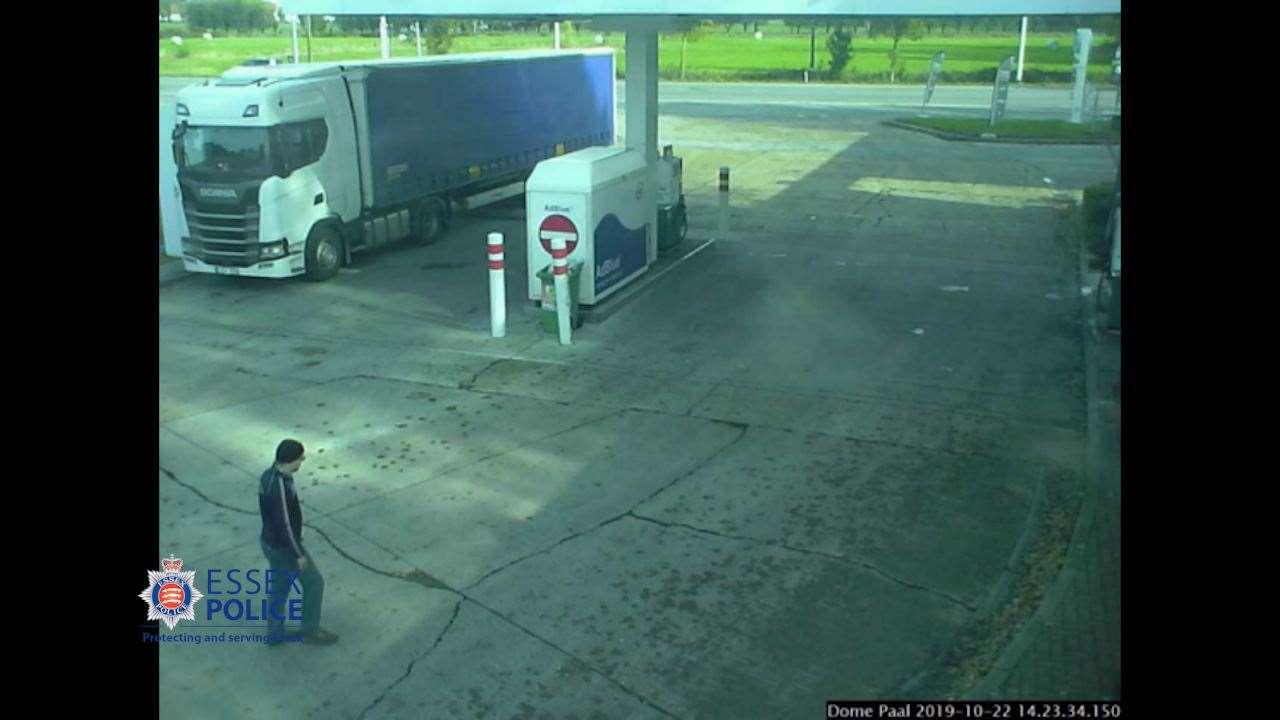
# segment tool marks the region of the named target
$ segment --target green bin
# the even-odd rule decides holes
[[[544,329],[548,332],[558,335],[559,331],[558,318],[555,303],[555,287],[552,266],[548,265],[535,274],[542,281],[541,322]],[[579,305],[579,288],[582,264],[579,262],[569,264],[568,278],[569,282],[570,308],[570,320],[572,328],[582,327],[582,318]]]

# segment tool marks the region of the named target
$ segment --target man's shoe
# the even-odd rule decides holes
[[[307,644],[316,645],[331,645],[337,642],[340,637],[336,634],[323,629],[319,629],[314,632],[303,637],[302,642]]]

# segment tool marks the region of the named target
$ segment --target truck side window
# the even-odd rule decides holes
[[[305,123],[309,140],[309,151],[307,157],[308,164],[318,161],[323,154],[327,143],[327,128],[323,119],[319,119]]]
[[[307,164],[306,137],[301,124],[294,124],[280,125],[278,136],[281,154],[286,169],[291,172]]]

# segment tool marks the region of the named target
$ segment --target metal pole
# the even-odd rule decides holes
[[[719,239],[724,240],[728,238],[729,228],[729,166],[722,166],[719,171]]]
[[[422,47],[420,27],[420,22],[415,22],[414,29],[415,27],[415,32],[417,52],[417,56],[420,57],[422,56]]]
[[[568,278],[567,250],[564,238],[560,237],[551,237],[550,242],[552,252],[556,309],[560,344],[565,345],[571,344],[570,310],[570,296]]]
[[[809,69],[815,69],[816,65],[816,26],[811,26],[811,47]],[[807,79],[807,72],[806,77]]]
[[[384,59],[389,59],[390,55],[390,51],[387,22],[385,16],[380,16],[380,26],[381,56]]]
[[[505,274],[504,265],[504,237],[502,233],[492,232],[488,234],[488,243],[487,247],[489,266],[491,313],[491,329],[492,337],[497,338],[505,337],[506,331]]]
[[[1083,122],[1083,117],[1089,53],[1092,39],[1092,31],[1088,29],[1077,29],[1074,47],[1074,68],[1075,74],[1071,99],[1071,115],[1070,122],[1078,124]]]
[[[1023,16],[1021,22],[1021,35],[1018,60],[1018,67],[1017,80],[1020,84],[1023,80],[1023,70],[1025,55],[1026,39],[1028,23],[1028,16]]]
[[[311,42],[312,34],[312,16],[308,15],[306,19],[306,39],[307,59],[308,63],[312,62]]]
[[[561,49],[560,32],[560,23],[555,21],[554,26],[554,48],[558,50]]]
[[[295,65],[300,62],[299,42],[298,29],[298,19],[295,15],[292,20],[293,61]]]

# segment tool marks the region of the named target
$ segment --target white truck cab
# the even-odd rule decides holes
[[[279,278],[307,273],[318,280],[333,275],[341,263],[342,243],[308,243],[314,228],[328,221],[339,224],[361,214],[355,135],[345,82],[336,64],[301,67],[245,67],[233,69],[218,79],[182,90],[177,97],[175,152],[184,209],[191,235],[183,242],[183,263],[188,271]]]

